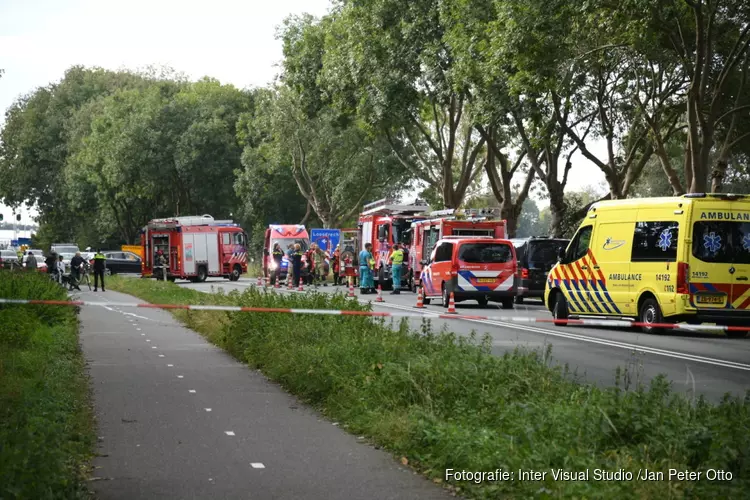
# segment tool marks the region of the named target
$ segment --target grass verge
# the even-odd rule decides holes
[[[85,374],[85,365],[78,341],[78,322],[75,308],[68,307],[0,305],[0,499],[89,498],[85,483],[86,466],[92,454],[95,440],[93,413],[90,406],[88,379]],[[49,280],[46,274],[0,271],[0,298],[66,300],[67,296],[63,289]]]
[[[602,389],[572,382],[563,369],[549,366],[549,353],[516,351],[499,358],[490,354],[490,343],[432,331],[427,323],[420,331],[409,331],[405,322],[395,331],[382,322],[360,317],[172,311],[176,317],[240,360],[246,362],[359,435],[365,435],[438,483],[446,481],[446,471],[506,471],[515,475],[508,481],[447,481],[464,496],[476,498],[582,497],[588,498],[750,498],[750,399],[727,398],[719,405],[674,394],[665,378],[658,378],[647,387]],[[210,295],[156,281],[113,278],[108,287],[155,303],[224,304],[264,307],[324,308],[365,310],[369,307],[342,296],[263,293],[250,289],[242,293]],[[552,471],[588,472],[589,481],[557,481]],[[701,472],[701,481],[680,481],[669,477],[669,470]],[[633,480],[597,480],[597,473],[632,473]],[[520,480],[518,470],[547,472],[542,481]],[[711,470],[732,474],[732,480],[707,480]],[[663,480],[637,480],[646,471],[665,474]]]

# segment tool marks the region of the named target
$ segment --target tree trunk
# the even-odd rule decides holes
[[[567,207],[564,200],[564,193],[560,190],[554,190],[554,192],[550,190],[550,209],[551,221],[550,225],[551,231],[551,236],[555,238],[562,238],[564,229],[562,225]]]
[[[506,220],[506,230],[509,238],[513,238],[516,236],[518,227],[518,217],[515,213],[515,208],[513,203],[506,199],[501,202],[501,218]]]

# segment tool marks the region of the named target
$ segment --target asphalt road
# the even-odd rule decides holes
[[[195,333],[179,325],[167,311],[110,307],[83,307],[80,313],[83,349],[90,368],[99,433],[99,456],[94,460],[96,481],[91,484],[100,499],[328,499],[449,499],[449,493],[401,465],[389,455],[370,446],[305,407],[260,374],[239,363]],[[119,302],[140,302],[131,296],[109,291],[102,293],[86,292],[75,294],[84,300]]]
[[[631,380],[647,383],[659,374],[665,374],[672,383],[675,390],[689,395],[700,394],[713,401],[719,401],[726,392],[743,397],[750,388],[750,338],[730,339],[720,334],[676,332],[660,335],[649,335],[634,329],[555,326],[548,324],[533,325],[498,321],[472,320],[443,320],[435,317],[445,311],[439,300],[421,310],[415,309],[416,295],[409,292],[394,295],[383,291],[384,304],[374,303],[376,310],[389,311],[404,310],[423,313],[438,330],[444,326],[460,335],[469,335],[473,330],[491,335],[494,353],[500,354],[518,347],[545,349],[550,344],[554,361],[567,365],[587,382],[605,386],[615,384],[616,367],[627,368],[631,375]],[[528,301],[512,310],[503,310],[492,304],[486,309],[480,309],[473,300],[457,304],[457,313],[511,317],[520,316],[550,319],[551,315],[540,302]],[[222,289],[227,291],[255,286],[255,279],[242,278],[237,282],[211,278],[203,283],[177,282],[178,285],[209,293]],[[317,289],[325,293],[346,292],[346,287],[327,286]],[[356,292],[360,301],[373,301],[374,295],[359,296],[358,288]],[[416,327],[422,322],[421,318],[409,322]],[[300,293],[282,288],[280,293]]]

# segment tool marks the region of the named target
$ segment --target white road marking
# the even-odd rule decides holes
[[[205,408],[206,413],[207,412],[211,412],[213,410],[210,408]]]
[[[150,339],[146,339],[146,342],[151,342],[151,340]]]
[[[152,349],[157,349],[157,346],[152,346]]]
[[[139,328],[136,328],[137,331],[141,331],[143,329]]]
[[[490,320],[461,319],[459,320],[481,324],[525,331],[591,343],[652,354],[684,360],[743,370],[750,371],[750,365],[731,361],[705,357],[684,353],[617,341],[598,338],[577,333],[567,333],[536,327]],[[407,306],[380,303],[376,305],[409,311],[414,309]],[[426,317],[437,318],[441,314],[430,311],[425,311]]]
[[[194,390],[189,390],[189,393],[196,393],[196,391]]]
[[[141,336],[145,336],[146,334],[145,333],[141,333]]]
[[[135,317],[136,318],[148,320],[152,321],[156,321],[150,318],[142,316],[132,313],[123,311],[122,314]]]
[[[225,431],[226,435],[231,436],[235,436],[235,433],[232,431]]]
[[[162,358],[166,356],[165,355],[161,354],[157,355]]]
[[[265,468],[265,465],[262,463],[251,463],[251,466],[256,469],[261,469]]]
[[[182,375],[178,375],[178,379],[179,377],[181,379],[185,377]]]
[[[167,367],[172,367],[175,365],[171,364],[167,364]]]

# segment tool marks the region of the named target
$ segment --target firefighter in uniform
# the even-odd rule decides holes
[[[302,260],[303,254],[301,250],[301,245],[297,243],[294,247],[294,251],[291,259],[293,274],[293,279],[292,283],[298,283],[301,278],[302,266]]]
[[[404,260],[404,253],[398,244],[394,244],[392,253],[390,257],[391,265],[391,272],[393,284],[393,290],[390,294],[400,294],[402,265]]]
[[[271,284],[274,285],[279,280],[281,271],[281,267],[284,254],[279,243],[276,243],[273,248],[272,257],[275,264],[275,268],[271,276]]]
[[[95,284],[94,291],[96,292],[98,288],[99,278],[101,278],[101,286],[103,293],[105,290],[104,277],[104,273],[106,265],[106,259],[105,255],[101,251],[101,249],[98,249],[94,257],[94,270]]]
[[[331,261],[331,268],[333,275],[333,282],[334,280],[333,286],[338,286],[340,280],[339,276],[340,272],[340,257],[341,259],[340,245],[337,246],[333,253]]]

